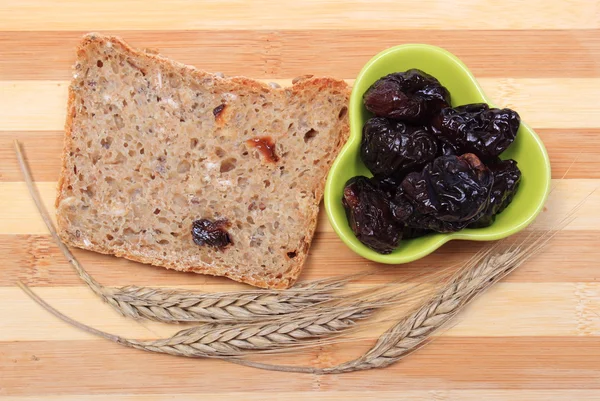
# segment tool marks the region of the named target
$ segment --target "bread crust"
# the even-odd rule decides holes
[[[105,254],[110,254],[139,262],[186,272],[192,272],[225,277],[262,288],[283,289],[292,286],[297,279],[306,260],[316,227],[319,207],[323,194],[328,168],[331,163],[326,163],[319,167],[322,179],[314,183],[313,190],[317,204],[313,209],[304,231],[304,249],[300,250],[294,260],[293,266],[286,275],[278,279],[273,278],[267,279],[241,275],[229,270],[224,270],[202,263],[191,266],[175,260],[169,262],[145,255],[141,252],[135,253],[128,252],[100,243],[91,243],[85,244],[75,240],[67,231],[69,223],[57,210],[58,234],[64,242],[69,245]],[[273,88],[261,82],[242,77],[221,78],[189,66],[173,61],[158,54],[149,53],[134,49],[118,37],[90,33],[84,36],[77,50],[78,58],[84,58],[87,47],[93,45],[105,45],[110,42],[111,46],[117,46],[126,54],[138,57],[144,57],[169,69],[179,70],[198,78],[210,75],[215,79],[221,79],[233,85],[260,91],[282,91],[291,90],[297,93],[307,90],[335,90],[345,97],[345,105],[349,96],[349,88],[344,81],[331,78],[307,78],[298,80],[291,88]],[[68,171],[68,163],[73,143],[73,124],[76,114],[76,93],[71,84],[69,90],[61,173],[58,183],[56,203],[57,209],[65,195],[65,188],[69,185],[70,171]],[[330,156],[332,161],[345,143],[349,134],[348,120],[347,115],[341,123],[338,140]]]

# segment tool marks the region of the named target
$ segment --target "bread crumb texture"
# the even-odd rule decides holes
[[[224,78],[177,63],[157,55],[134,50],[118,38],[92,34],[86,36],[79,48],[71,84],[62,171],[57,198],[57,218],[61,238],[69,245],[179,270],[224,276],[259,287],[286,288],[292,285],[299,275],[311,243],[327,171],[348,135],[347,106],[349,90],[343,81],[326,78],[308,78],[297,81],[292,87],[279,89],[242,77]],[[222,249],[194,244],[191,233],[193,220],[204,219],[228,219],[232,244]],[[272,143],[275,157],[266,157],[265,149],[255,145],[259,137]]]

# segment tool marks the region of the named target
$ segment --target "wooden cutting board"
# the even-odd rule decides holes
[[[174,398],[270,400],[294,399],[463,400],[600,400],[600,191],[592,192],[600,186],[600,0],[507,0],[341,1],[173,1],[97,0],[87,2],[27,0],[3,0],[0,13],[0,400],[165,400]],[[13,154],[12,139],[22,140],[36,181],[47,204],[52,207],[62,141],[67,87],[76,44],[83,33],[94,30],[121,36],[135,46],[159,49],[163,54],[210,71],[286,82],[301,74],[329,75],[351,80],[374,54],[393,45],[416,42],[439,45],[456,54],[469,66],[491,98],[499,105],[515,108],[543,139],[551,157],[554,190],[538,224],[546,227],[587,196],[576,220],[553,240],[542,255],[537,256],[479,299],[428,346],[387,369],[332,376],[320,376],[266,372],[210,360],[190,360],[130,350],[80,332],[44,312],[13,285],[17,279],[28,283],[59,310],[94,327],[132,337],[150,338],[173,332],[176,328],[122,319],[86,289],[52,243],[26,191]],[[323,216],[302,279],[315,279],[377,268],[380,273],[359,285],[388,282],[419,271],[435,269],[465,260],[484,244],[454,241],[421,261],[402,266],[379,266],[358,257],[340,242]],[[74,252],[83,264],[104,285],[184,286],[209,291],[242,288],[225,279],[173,272],[84,251]],[[293,358],[270,357],[266,360],[324,366],[345,360],[367,348],[379,333],[375,330],[355,344],[304,351]]]

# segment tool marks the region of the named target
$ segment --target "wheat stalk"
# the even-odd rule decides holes
[[[329,368],[319,368],[298,366],[276,365],[240,359],[230,359],[231,362],[262,369],[278,371],[320,374],[334,374],[385,367],[397,362],[422,346],[430,339],[432,334],[439,330],[468,304],[502,278],[509,274],[531,257],[539,252],[554,235],[556,230],[541,232],[533,241],[534,233],[521,243],[515,244],[507,240],[493,246],[484,253],[479,262],[460,271],[430,299],[408,315],[400,318],[396,324],[381,335],[374,346],[359,358]]]
[[[292,315],[287,315],[276,321],[257,324],[242,323],[233,325],[221,325],[209,324],[180,331],[171,337],[165,339],[145,341],[129,339],[101,331],[78,322],[64,315],[49,305],[23,283],[18,284],[30,297],[51,313],[69,324],[88,332],[126,346],[147,351],[189,357],[205,357],[220,358],[236,363],[264,369],[293,372],[324,374],[339,373],[383,367],[390,365],[416,349],[474,298],[502,277],[509,273],[542,248],[549,235],[543,235],[529,246],[522,244],[500,251],[497,245],[470,262],[432,297],[415,311],[404,317],[400,317],[398,322],[380,337],[375,346],[362,356],[352,361],[328,368],[320,368],[266,364],[239,358],[252,353],[266,351],[277,351],[312,345],[322,345],[319,339],[334,336],[355,326],[357,321],[371,316],[375,310],[400,302],[401,290],[380,291],[383,287],[376,287],[353,297],[354,301],[339,301],[336,305],[312,308]]]
[[[170,323],[179,322],[211,322],[230,323],[249,322],[279,318],[284,315],[296,313],[304,308],[326,302],[334,299],[333,292],[342,288],[351,279],[348,277],[302,283],[292,289],[280,291],[257,290],[223,293],[201,293],[186,291],[146,287],[130,286],[112,289],[110,296],[106,297],[108,303],[125,316],[137,319],[144,318],[157,321]]]
[[[278,318],[284,315],[296,313],[304,308],[334,299],[333,292],[344,287],[347,282],[362,275],[339,277],[300,284],[294,288],[282,291],[256,290],[215,294],[156,288],[129,286],[114,288],[106,287],[96,281],[80,264],[64,243],[60,239],[32,179],[29,167],[22,153],[20,143],[15,139],[14,146],[20,168],[30,193],[42,218],[55,242],[65,257],[80,277],[94,293],[124,316],[136,319],[145,319],[168,323],[189,322],[244,322],[261,321]]]
[[[225,357],[242,356],[252,351],[275,351],[302,345],[311,345],[311,341],[338,334],[355,326],[357,321],[368,317],[381,306],[380,300],[375,303],[368,297],[350,304],[327,307],[315,308],[291,315],[287,315],[276,321],[250,324],[246,323],[228,325],[216,324],[207,324],[183,330],[166,339],[152,340],[145,341],[125,338],[101,331],[78,322],[61,313],[48,304],[23,283],[17,283],[28,295],[49,312],[66,322],[85,331],[126,346],[147,351],[189,357]]]
[[[398,321],[382,335],[371,349],[360,357],[333,367],[321,368],[268,364],[240,358],[251,353],[292,349],[300,346],[323,345],[321,338],[335,335],[355,326],[356,321],[371,316],[374,311],[384,306],[395,304],[389,300],[398,300],[400,292],[389,291],[384,293],[374,289],[370,295],[358,295],[353,302],[340,301],[335,306],[310,308],[294,315],[286,315],[277,321],[258,324],[217,325],[210,324],[181,331],[167,339],[144,341],[123,338],[82,324],[64,315],[49,305],[23,283],[18,284],[30,297],[55,316],[72,325],[88,332],[126,346],[152,352],[191,357],[207,357],[218,358],[247,366],[270,370],[319,374],[331,374],[386,367],[396,362],[425,344],[430,337],[476,297],[541,250],[556,231],[547,231],[539,234],[533,241],[530,237],[516,244],[506,240],[496,244],[470,262],[414,311],[404,316],[398,316]]]

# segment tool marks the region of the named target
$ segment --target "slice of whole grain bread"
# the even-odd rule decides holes
[[[326,175],[332,162],[348,136],[347,107],[349,89],[343,81],[325,78],[301,78],[289,88],[277,89],[256,81],[240,77],[225,78],[204,72],[157,55],[135,50],[118,38],[89,33],[78,48],[73,80],[70,87],[62,171],[56,201],[59,233],[64,242],[73,246],[178,270],[223,276],[259,287],[288,288],[298,278],[312,240]],[[228,219],[227,231],[233,244],[221,248],[195,244],[191,233],[193,221]],[[270,154],[265,147],[271,141],[275,154]]]

